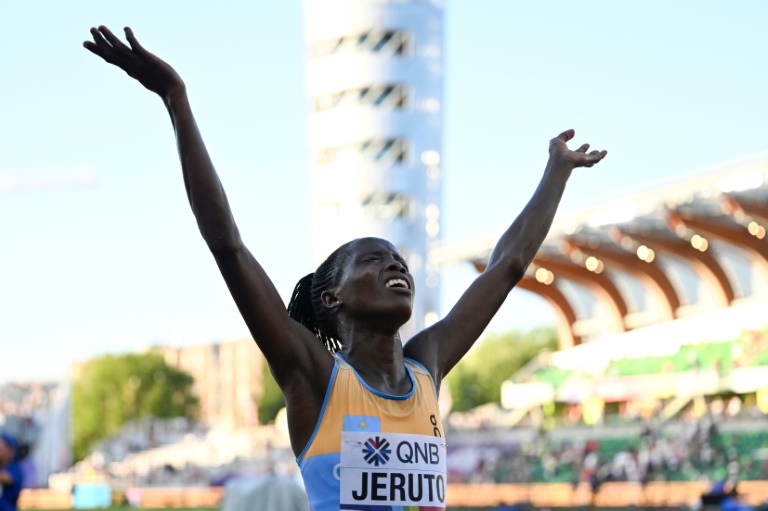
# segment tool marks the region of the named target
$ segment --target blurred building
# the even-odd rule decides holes
[[[768,154],[762,154],[711,169],[697,176],[630,195],[580,211],[558,216],[541,248],[517,288],[532,292],[543,298],[555,310],[560,347],[564,349],[611,337],[619,337],[643,328],[689,318],[705,319],[705,315],[739,306],[758,310],[768,298]],[[483,272],[499,234],[461,244],[434,248],[430,255],[434,264],[444,266],[467,261]],[[765,313],[751,318],[764,323]],[[757,326],[741,323],[735,327],[748,328]]]
[[[762,154],[723,166],[694,177],[621,198],[558,218],[518,287],[543,297],[555,310],[561,351],[537,357],[502,385],[502,405],[514,412],[505,419],[507,426],[542,417],[557,404],[574,412],[573,417],[590,425],[603,421],[607,409],[664,423],[677,417],[691,405],[699,416],[705,412],[707,399],[733,398],[734,408],[748,404],[761,414],[768,413],[768,259],[768,155]],[[430,256],[441,264],[471,262],[479,272],[484,270],[497,236],[458,245],[436,248]]]
[[[167,364],[189,373],[194,379],[193,391],[200,403],[201,420],[209,424],[227,424],[234,427],[254,425],[258,423],[258,414],[255,400],[262,394],[262,372],[265,367],[263,356],[250,338],[238,341],[183,347],[174,347],[166,346],[157,348],[162,354]]]
[[[417,291],[413,317],[403,332],[405,339],[438,318],[438,268],[427,263],[428,244],[439,238],[440,228],[443,62],[443,10],[441,0],[306,0],[307,74],[311,108],[309,135],[312,153],[310,168],[313,192],[314,252],[319,262],[339,246],[355,238],[368,236],[381,237],[392,242],[408,262],[415,279]]]

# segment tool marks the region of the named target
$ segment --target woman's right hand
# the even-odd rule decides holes
[[[84,41],[83,46],[109,63],[119,67],[149,90],[156,93],[166,102],[175,96],[185,92],[185,85],[181,78],[171,66],[156,56],[146,50],[139,44],[130,28],[125,27],[125,34],[130,47],[121,42],[105,25],[90,29],[94,41]]]

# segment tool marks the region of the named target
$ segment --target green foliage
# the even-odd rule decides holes
[[[542,351],[553,351],[557,349],[557,336],[552,328],[538,328],[526,333],[515,331],[499,334],[490,334],[481,339],[473,349],[459,362],[446,379],[450,389],[453,401],[453,411],[466,411],[486,403],[500,403],[500,385]]]
[[[142,354],[108,355],[87,362],[73,388],[73,437],[74,457],[76,461],[83,459],[96,442],[116,433],[128,421],[149,416],[161,418],[183,417],[194,418],[198,415],[198,403],[192,392],[193,378],[188,374],[167,365],[160,354],[150,352]]]
[[[281,408],[285,407],[286,403],[283,393],[277,384],[268,366],[265,361],[262,373],[262,394],[258,400],[259,423],[266,424],[273,422],[277,414]]]

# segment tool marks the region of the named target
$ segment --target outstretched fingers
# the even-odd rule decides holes
[[[115,63],[115,51],[125,47],[106,27],[102,26],[98,28],[91,28],[90,32],[94,41],[84,41],[83,46],[88,50],[102,58],[109,63]]]
[[[93,41],[85,41],[83,44],[84,47],[93,53],[105,59],[106,52],[109,48],[109,44],[99,32],[96,28],[91,28],[90,32],[93,38]]]
[[[134,35],[130,27],[125,27],[124,31],[125,31],[126,38],[130,45],[133,50],[138,53],[144,55],[148,53],[141,45],[137,40]]]
[[[572,139],[575,135],[575,130],[571,129],[570,129],[563,132],[556,137],[557,138],[562,140],[565,142],[567,142]]]
[[[84,42],[83,43],[83,47],[95,54],[101,56],[97,47],[92,41],[86,41]]]
[[[89,41],[84,43],[85,48],[126,72],[130,76],[140,82],[144,87],[166,99],[171,93],[184,90],[184,83],[171,66],[143,48],[138,42],[130,28],[125,27],[125,34],[128,44],[123,42],[105,26],[101,26],[97,29],[92,27],[93,42]]]
[[[90,31],[94,41],[87,41],[83,43],[84,47],[93,53],[99,56],[108,62],[122,67],[127,62],[131,60],[131,53],[137,53],[146,54],[145,50],[139,46],[132,34],[130,34],[133,40],[132,47],[130,47],[124,43],[105,26],[102,25],[97,28],[91,28]],[[138,47],[140,51],[135,50]]]
[[[590,144],[586,143],[576,149],[576,152],[579,152],[586,153],[590,146]]]
[[[115,49],[122,49],[127,50],[128,48],[125,44],[116,37],[107,27],[102,25],[98,27],[98,33]]]
[[[599,151],[595,150],[585,155],[584,160],[584,166],[590,167],[594,165],[603,159],[607,154],[607,150]]]
[[[93,27],[89,30],[93,38],[94,43],[100,48],[109,49],[111,46],[104,36],[98,28]]]

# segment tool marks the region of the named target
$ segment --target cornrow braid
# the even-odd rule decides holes
[[[312,306],[310,292],[314,273],[310,273],[301,279],[297,283],[291,296],[287,310],[290,317],[304,326],[319,337],[319,333]]]
[[[335,353],[342,348],[334,319],[327,307],[322,303],[322,293],[326,290],[337,286],[352,245],[353,241],[339,247],[320,265],[316,271],[300,279],[295,288],[288,306],[288,312],[290,317],[304,326],[318,338],[330,352]]]

